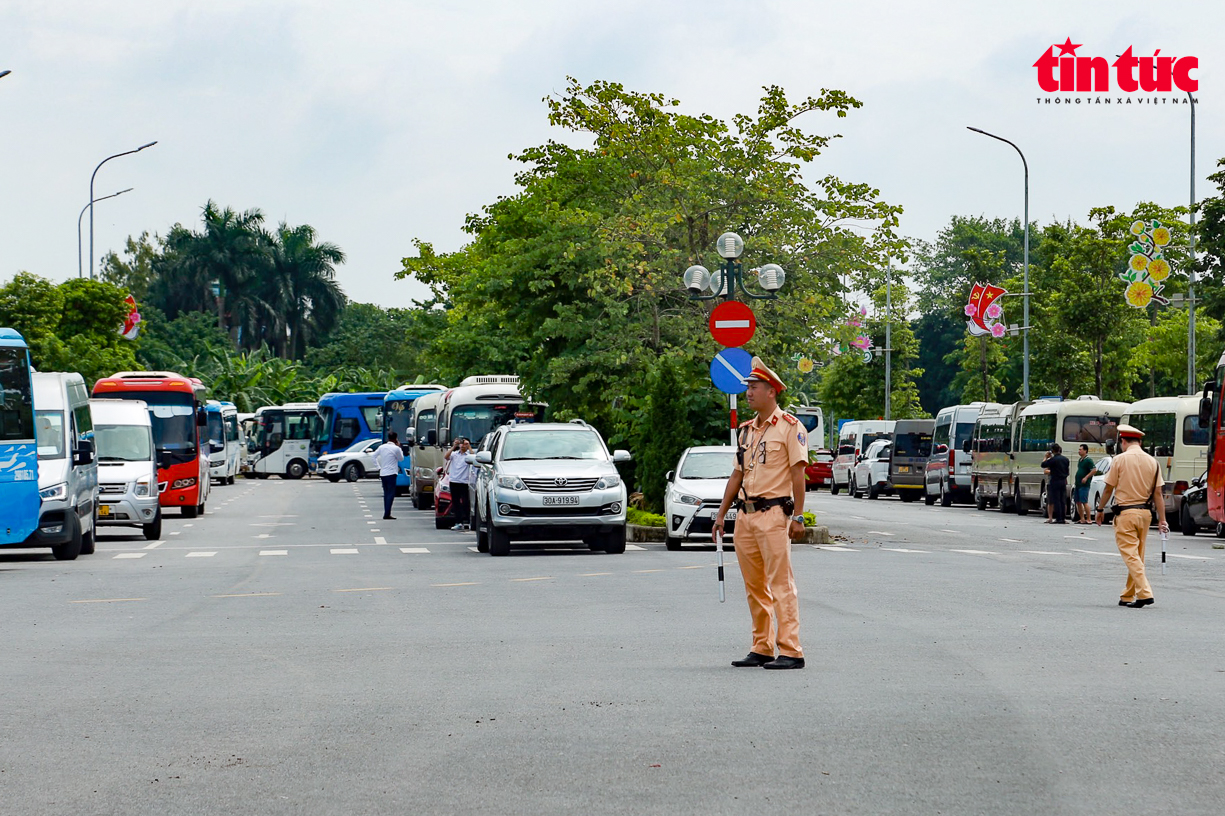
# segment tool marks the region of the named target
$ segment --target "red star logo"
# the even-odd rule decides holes
[[[1061,50],[1059,56],[1070,54],[1075,57],[1075,50],[1084,44],[1072,44],[1069,36],[1063,44],[1057,44],[1053,47],[1057,47]]]

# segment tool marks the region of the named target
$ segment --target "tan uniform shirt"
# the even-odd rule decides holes
[[[1133,445],[1124,452],[1115,456],[1105,477],[1105,484],[1115,488],[1115,497],[1118,505],[1142,505],[1148,502],[1153,494],[1155,476],[1155,486],[1160,489],[1164,484],[1157,461],[1138,445]]]
[[[744,448],[743,469],[737,460],[735,470],[743,470],[743,489],[749,498],[775,498],[792,496],[791,467],[796,464],[808,462],[806,431],[797,418],[777,408],[760,429],[754,419],[742,424],[739,430],[739,445]]]

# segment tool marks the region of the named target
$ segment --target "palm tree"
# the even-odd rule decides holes
[[[311,338],[328,332],[335,324],[347,300],[335,279],[335,265],[345,262],[345,255],[339,247],[330,242],[316,243],[317,233],[309,224],[291,228],[282,221],[271,241],[270,272],[261,291],[265,299],[274,306],[277,318],[275,336],[269,340],[281,356],[301,359]]]

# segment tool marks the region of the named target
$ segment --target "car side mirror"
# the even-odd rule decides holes
[[[437,444],[438,436],[436,430],[430,430],[426,432],[424,443],[422,446],[434,446]]]
[[[77,466],[83,466],[92,463],[93,459],[93,446],[91,442],[83,439],[79,441],[73,454],[73,463]]]
[[[402,453],[406,456],[411,456],[413,443],[410,438],[410,440],[403,443],[400,446]]]
[[[474,453],[469,453],[464,455],[464,459],[467,463],[471,465],[476,463],[476,457]]]
[[[492,464],[492,455],[490,451],[480,451],[475,454],[474,460],[477,465],[488,465]]]
[[[1212,398],[1210,395],[1209,383],[1205,383],[1205,396],[1200,400],[1199,407],[1199,423],[1201,428],[1210,428],[1212,408]]]
[[[402,444],[410,447],[416,444],[416,440],[415,427],[408,427],[404,434],[404,439]]]
[[[632,456],[628,450],[614,450],[611,462],[618,463],[628,462],[632,460]]]
[[[202,427],[207,426],[207,413],[203,410],[201,410],[196,412],[196,425]]]
[[[972,439],[968,439],[963,443],[962,450],[963,452],[968,454],[972,453]]]
[[[674,480],[675,472],[671,470],[667,472],[665,479],[667,482],[671,482]]]

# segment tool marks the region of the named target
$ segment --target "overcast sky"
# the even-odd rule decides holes
[[[96,206],[95,241],[97,257],[144,230],[163,233],[177,221],[194,227],[207,199],[240,209],[259,207],[270,222],[309,223],[349,255],[338,276],[350,298],[390,306],[408,306],[424,289],[392,278],[417,236],[445,251],[461,247],[463,216],[514,190],[508,154],[552,138],[541,97],[564,88],[566,75],[677,96],[687,111],[724,117],[754,109],[762,85],[780,84],[795,100],[829,87],[846,90],[865,104],[843,121],[813,113],[804,124],[816,132],[842,133],[810,171],[877,186],[888,202],[904,205],[903,233],[930,240],[953,214],[1021,217],[1021,161],[1009,147],[964,129],[971,124],[1012,139],[1026,152],[1031,172],[1031,219],[1083,219],[1094,205],[1128,208],[1142,199],[1175,206],[1189,201],[1189,106],[1042,106],[1033,62],[1053,43],[1084,43],[1078,55],[1114,57],[1131,44],[1136,55],[1198,56],[1197,194],[1217,193],[1205,180],[1225,152],[1218,81],[1225,7],[1205,2],[735,2],[355,2],[122,1],[94,2],[4,0],[0,11],[0,90],[0,282],[22,269],[60,281],[78,273],[76,216],[88,202],[90,173],[101,158],[157,139],[157,147],[109,162],[98,174],[97,197],[131,186],[134,191]]]

